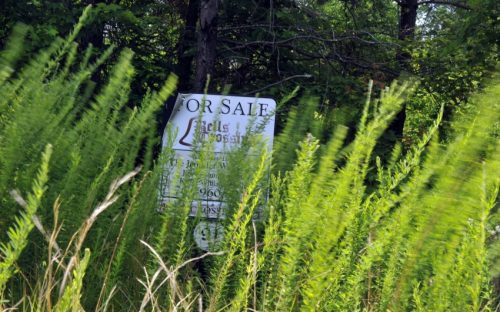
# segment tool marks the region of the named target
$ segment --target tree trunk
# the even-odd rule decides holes
[[[190,85],[192,70],[192,62],[194,57],[194,53],[187,53],[190,49],[190,48],[195,46],[196,38],[196,25],[199,14],[199,8],[200,0],[189,0],[185,13],[184,28],[177,51],[178,59],[178,63],[176,72],[179,79],[178,92],[189,92],[191,88],[191,83]]]
[[[196,67],[196,72],[193,89],[194,92],[202,92],[205,86],[207,79],[207,75],[213,74],[216,55],[217,33],[217,8],[218,10],[217,0],[201,0],[200,11],[200,28],[198,38],[198,49]]]
[[[184,17],[184,28],[180,36],[177,48],[177,58],[178,62],[175,68],[175,72],[178,77],[178,84],[177,91],[180,93],[188,93],[192,91],[191,85],[192,65],[194,57],[194,53],[188,51],[196,46],[196,26],[199,14],[199,6],[200,0],[189,0],[187,6],[183,6],[183,0],[178,6],[179,10]],[[176,99],[175,95],[168,98],[166,103],[160,112],[161,119],[159,125],[159,132],[161,136],[169,118],[170,118]]]
[[[398,39],[402,41],[402,43],[407,40],[411,40],[414,39],[417,15],[418,5],[418,0],[403,0],[400,4],[400,19],[399,24]],[[407,69],[408,62],[412,56],[408,52],[402,51],[398,51],[397,59],[400,64],[402,68]]]
[[[403,46],[406,41],[414,39],[418,6],[418,0],[402,0],[400,3],[400,16],[398,38]],[[403,108],[396,116],[389,128],[398,138],[402,138],[403,136],[404,127],[406,116],[405,108]],[[399,49],[397,52],[396,58],[402,70],[410,71],[409,62],[411,58],[411,54],[409,52]]]

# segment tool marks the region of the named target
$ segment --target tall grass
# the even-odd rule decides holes
[[[321,143],[322,117],[316,110],[316,99],[305,97],[297,110],[292,110],[284,131],[278,136],[272,158],[257,134],[236,150],[228,151],[228,166],[217,174],[229,209],[221,222],[225,239],[208,254],[197,249],[191,233],[201,217],[189,218],[189,210],[207,171],[206,164],[215,162],[210,143],[200,144],[193,154],[199,164],[185,175],[179,187],[181,198],[159,209],[158,195],[159,183],[166,173],[180,178],[177,171],[163,172],[173,157],[171,133],[161,155],[155,160],[151,148],[160,142],[155,133],[156,112],[175,89],[176,78],[172,76],[159,91],[147,93],[141,103],[129,103],[128,93],[133,76],[132,53],[126,50],[118,57],[106,85],[91,90],[91,76],[113,52],[93,57],[89,49],[81,56],[72,40],[85,21],[86,12],[70,37],[56,41],[26,65],[16,66],[16,57],[21,56],[24,28],[18,28],[0,61],[0,235],[2,239],[0,265],[0,310],[16,307],[23,310],[71,311],[221,311],[496,311],[498,302],[490,281],[492,269],[486,246],[495,240],[490,220],[498,220],[499,120],[500,77],[496,75],[486,90],[470,99],[472,109],[455,119],[453,139],[445,145],[438,138],[441,115],[423,137],[403,155],[396,145],[390,159],[380,159],[373,151],[379,139],[412,90],[412,86],[394,84],[373,101],[369,95],[353,140],[347,140],[348,129],[338,124],[326,142]],[[253,218],[262,209],[261,218]]]

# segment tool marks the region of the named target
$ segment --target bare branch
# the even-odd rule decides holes
[[[271,87],[282,83],[292,79],[299,78],[309,78],[312,76],[309,74],[305,74],[301,75],[295,75],[287,77],[279,81],[269,84],[265,86],[249,92],[242,94],[245,95],[249,95],[254,94],[258,92],[262,91]]]

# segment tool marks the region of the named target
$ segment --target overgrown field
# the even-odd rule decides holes
[[[228,168],[217,173],[230,209],[222,222],[225,240],[210,253],[197,249],[191,233],[200,219],[187,217],[199,183],[204,181],[206,161],[213,161],[210,144],[200,144],[195,151],[199,164],[184,177],[179,200],[158,210],[158,186],[166,163],[173,158],[173,150],[167,145],[157,157],[154,151],[160,140],[156,126],[157,112],[175,91],[176,79],[173,75],[159,91],[146,94],[141,103],[129,104],[128,95],[134,72],[131,51],[94,56],[89,48],[81,54],[73,41],[80,24],[67,39],[57,41],[26,64],[21,57],[24,28],[18,27],[0,62],[0,234],[0,311],[10,308],[27,311],[381,311],[498,311],[498,296],[491,281],[499,272],[500,245],[495,227],[500,221],[497,202],[499,187],[499,162],[500,78],[496,74],[486,89],[472,98],[469,107],[453,120],[448,141],[439,139],[441,115],[415,145],[404,149],[397,144],[386,159],[373,154],[378,141],[414,87],[408,84],[395,84],[371,100],[371,88],[356,130],[337,125],[325,138],[320,134],[327,118],[317,112],[315,98],[304,97],[299,107],[291,110],[284,130],[277,137],[272,155],[266,151],[257,133],[236,150],[228,151]],[[89,78],[108,57],[119,56],[106,86],[94,86]],[[261,221],[251,218],[257,209],[264,209]],[[270,195],[264,187],[270,173]]]

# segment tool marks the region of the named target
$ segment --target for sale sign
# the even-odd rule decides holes
[[[172,146],[175,153],[173,161],[168,164],[163,175],[160,187],[160,201],[162,206],[179,198],[180,185],[184,182],[184,178],[191,168],[200,164],[192,152],[197,142],[210,141],[213,145],[213,163],[217,165],[208,168],[205,179],[199,183],[197,195],[192,203],[190,215],[194,217],[198,215],[210,219],[220,219],[225,217],[226,207],[218,181],[217,166],[223,167],[227,166],[226,152],[241,145],[247,135],[258,133],[266,139],[268,150],[272,148],[274,133],[276,103],[273,99],[233,96],[194,94],[179,94],[169,123],[172,130],[169,134],[175,133]],[[162,140],[164,148],[171,139],[166,132]]]

